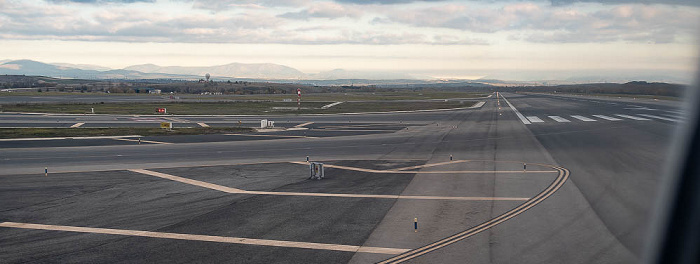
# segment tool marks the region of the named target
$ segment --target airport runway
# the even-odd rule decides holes
[[[0,258],[9,262],[209,262],[296,263],[305,262],[396,263],[638,263],[651,206],[674,128],[684,123],[683,113],[675,102],[510,93],[488,99],[482,108],[454,111],[360,115],[332,115],[267,117],[287,127],[302,126],[308,130],[277,132],[268,136],[213,136],[147,139],[156,143],[139,144],[130,140],[94,139],[91,144],[60,141],[0,142],[6,144],[0,152],[0,199],[12,202],[0,204]],[[0,126],[90,123],[130,124],[149,121],[119,120],[127,116],[4,115],[0,115]],[[260,117],[176,117],[184,124],[232,122],[259,122]],[[326,168],[327,179],[317,181],[307,180],[306,156],[337,167]],[[304,136],[299,131],[319,134]],[[414,219],[418,219],[418,229],[414,230]]]

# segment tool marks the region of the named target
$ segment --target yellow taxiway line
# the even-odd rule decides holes
[[[171,239],[194,241],[200,241],[224,243],[281,247],[312,249],[351,252],[357,252],[383,254],[399,254],[408,251],[408,249],[394,248],[375,247],[335,244],[275,240],[217,236],[159,232],[105,228],[80,227],[74,226],[50,225],[26,223],[8,222],[0,222],[0,227],[41,230],[60,231],[86,233],[116,235],[144,237]]]
[[[123,138],[112,138],[115,140],[127,141],[136,142],[150,143],[157,144],[172,144],[174,143],[164,142],[155,141],[145,140],[129,139]]]
[[[402,199],[425,200],[446,200],[469,201],[526,201],[531,198],[519,197],[462,197],[440,196],[417,196],[395,195],[367,194],[354,194],[332,193],[317,193],[295,192],[282,192],[260,191],[250,191],[223,186],[219,185],[172,175],[143,169],[131,169],[130,171],[184,183],[228,193],[239,194],[264,195],[289,196],[333,197],[350,198],[366,198],[389,199]]]
[[[342,169],[356,171],[373,173],[396,174],[488,174],[495,173],[493,174],[520,173],[559,173],[555,170],[531,170],[495,171],[416,171],[394,170],[379,170],[359,168],[336,165],[328,164],[324,164],[324,167]],[[291,162],[289,163],[304,165],[309,164],[306,162]],[[405,167],[400,169],[406,169]]]
[[[302,128],[306,126],[315,123],[313,122],[309,122],[305,123],[294,126],[294,128]]]

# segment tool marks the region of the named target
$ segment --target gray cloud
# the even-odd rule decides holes
[[[278,16],[280,17],[292,19],[298,19],[307,20],[313,18],[332,18],[330,19],[345,17],[359,17],[363,15],[363,11],[359,8],[351,5],[350,6],[329,2],[323,2],[319,3],[315,3],[300,11],[296,12],[288,12]]]
[[[695,34],[698,27],[695,22],[700,18],[700,10],[666,6],[630,5],[610,6],[602,11],[579,11],[566,8],[554,8],[527,3],[515,3],[496,9],[481,9],[477,10],[461,5],[447,5],[436,7],[408,10],[391,14],[385,19],[375,19],[374,22],[384,23],[388,21],[420,27],[448,28],[483,33],[491,33],[503,31],[524,31],[535,32],[527,36],[515,34],[512,38],[535,42],[595,42],[624,41],[666,43],[673,42],[678,34]]]
[[[127,3],[148,2],[155,2],[155,0],[49,0],[46,2],[62,3],[66,3],[70,2],[75,3],[87,3],[91,4],[104,3]]]

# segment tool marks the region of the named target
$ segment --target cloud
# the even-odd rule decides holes
[[[384,5],[399,4],[403,4],[417,2],[441,2],[446,0],[335,0],[338,2],[342,3],[363,4],[380,4]]]
[[[699,27],[696,22],[700,16],[700,9],[693,7],[636,4],[606,5],[577,4],[573,6],[552,6],[547,3],[509,2],[505,4],[473,5],[446,3],[436,3],[416,5],[360,5],[352,3],[295,1],[301,6],[271,7],[285,1],[264,0],[194,1],[181,1],[175,11],[163,7],[162,2],[133,4],[113,4],[87,8],[81,5],[48,2],[0,1],[0,39],[42,39],[137,42],[238,43],[342,44],[424,44],[447,45],[481,45],[493,43],[494,39],[515,40],[538,43],[585,43],[622,41],[648,43],[669,43],[681,40],[689,41]],[[223,4],[223,10],[212,12],[182,3],[203,3]],[[353,18],[349,20],[328,21],[343,18]]]
[[[68,2],[77,3],[86,3],[90,4],[109,3],[132,3],[143,2],[147,2],[151,3],[156,1],[154,0],[50,0],[47,2],[62,3],[70,3]]]
[[[330,2],[319,2],[311,5],[303,10],[296,12],[288,12],[283,14],[279,16],[284,18],[295,19],[307,20],[311,18],[328,18],[332,19],[344,17],[352,17],[356,18],[362,16],[363,13],[361,9],[353,6],[348,6]]]
[[[482,33],[509,32],[518,32],[510,38],[534,42],[601,42],[620,41],[665,43],[673,42],[678,34],[694,35],[698,29],[695,23],[700,16],[700,9],[669,6],[632,5],[605,6],[601,9],[586,11],[563,7],[554,7],[523,2],[510,4],[497,8],[476,9],[463,5],[448,5],[408,10],[388,15],[386,19],[377,21],[386,23],[387,21],[419,27],[447,28]]]
[[[552,5],[558,6],[559,5],[569,5],[577,3],[596,3],[617,5],[618,4],[656,4],[675,5],[696,6],[700,6],[700,1],[694,0],[550,0]]]
[[[296,7],[301,6],[309,2],[309,0],[182,0],[185,2],[191,2],[193,8],[214,11],[216,12],[239,8],[256,9],[263,9],[269,7]]]

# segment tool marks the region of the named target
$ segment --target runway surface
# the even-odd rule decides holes
[[[290,130],[240,135],[215,135],[142,138],[140,145],[135,137],[116,138],[0,141],[0,199],[7,202],[0,204],[0,258],[7,262],[130,262],[371,263],[376,262],[453,263],[638,263],[657,185],[667,158],[673,130],[686,122],[678,102],[509,93],[487,98],[482,108],[453,111],[353,115],[172,117],[178,125],[254,123],[265,117]],[[152,125],[165,117],[43,115],[1,114],[0,126],[59,126]],[[326,163],[326,180],[308,180],[306,157]]]

